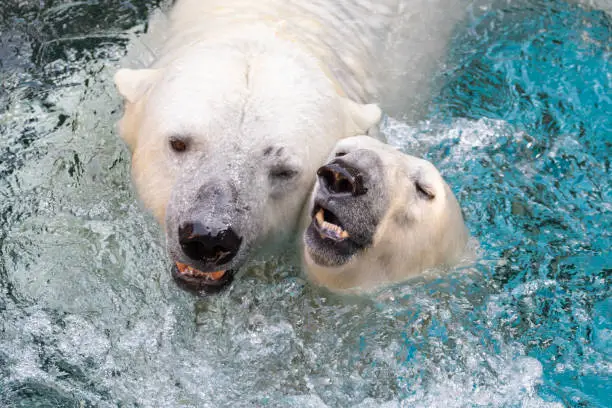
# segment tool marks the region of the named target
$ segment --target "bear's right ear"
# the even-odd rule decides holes
[[[352,136],[360,134],[366,134],[371,128],[375,127],[379,124],[382,114],[381,109],[375,104],[359,104],[347,98],[343,98],[344,110],[346,114],[346,132],[348,136]]]
[[[158,70],[154,69],[121,69],[114,75],[114,81],[118,91],[128,102],[133,103],[140,99],[152,85],[155,77],[157,76]]]

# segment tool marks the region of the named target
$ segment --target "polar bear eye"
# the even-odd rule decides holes
[[[430,201],[434,199],[435,197],[435,193],[432,187],[421,182],[417,180],[416,182],[415,180],[415,186],[417,193],[420,197]]]
[[[269,176],[270,174],[270,178],[278,180],[289,180],[297,176],[298,172],[297,170],[288,168],[277,168],[271,170]]]
[[[187,148],[187,143],[186,141],[179,138],[173,137],[172,136],[169,141],[171,148],[176,152],[184,152]]]
[[[347,155],[346,154],[346,152],[342,151],[338,151],[340,152],[336,152],[335,157],[339,157]]]

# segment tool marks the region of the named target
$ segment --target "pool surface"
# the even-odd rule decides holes
[[[307,283],[286,256],[253,263],[223,296],[199,299],[178,289],[172,281],[160,231],[136,199],[129,177],[129,153],[114,131],[121,107],[111,80],[131,36],[146,30],[145,19],[156,3],[139,0],[49,1],[33,2],[3,1],[0,7],[0,353],[0,406],[13,407],[457,407],[612,407],[612,179],[609,172],[612,149],[612,18],[603,12],[557,1],[533,0],[505,2],[488,10],[473,8],[465,26],[458,27],[426,120],[409,125],[396,118],[385,118],[383,129],[391,144],[435,162],[457,195],[479,249],[477,264],[384,290],[369,298],[339,298]]]

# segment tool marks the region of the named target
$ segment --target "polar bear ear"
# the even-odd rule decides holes
[[[375,104],[359,104],[347,98],[343,98],[344,110],[347,118],[346,125],[346,131],[349,136],[360,134],[366,134],[372,128],[377,127],[382,115],[381,109]]]
[[[129,102],[133,103],[140,99],[144,94],[152,85],[154,79],[157,75],[158,70],[154,69],[121,69],[114,75],[114,81],[119,93]]]

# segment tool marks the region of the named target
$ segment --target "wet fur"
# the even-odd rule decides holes
[[[392,114],[394,106],[402,111],[418,103],[433,67],[443,53],[454,22],[462,17],[460,0],[392,0],[355,2],[347,0],[298,1],[294,0],[178,0],[168,12],[158,12],[152,18],[149,33],[140,40],[141,47],[133,47],[126,61],[133,68],[117,71],[114,82],[125,101],[125,112],[119,126],[121,136],[133,152],[132,175],[141,199],[165,228],[169,253],[173,259],[207,272],[211,267],[185,258],[177,239],[177,230],[181,223],[195,219],[214,229],[231,227],[243,240],[239,253],[230,265],[217,265],[220,269],[240,267],[257,249],[285,241],[296,231],[300,213],[314,180],[314,173],[338,140],[365,132],[377,126],[382,111],[371,103],[382,101]],[[188,142],[189,148],[179,155],[169,148],[169,139],[178,137]],[[286,179],[274,179],[275,172],[296,175]]]
[[[346,152],[345,158],[358,161],[365,157],[364,152],[378,155],[384,166],[363,166],[373,172],[381,172],[389,200],[369,200],[370,205],[375,206],[366,210],[383,213],[377,225],[364,225],[361,229],[375,229],[372,244],[340,266],[326,267],[314,261],[308,239],[304,243],[304,266],[309,277],[318,284],[335,291],[349,291],[358,292],[369,291],[384,285],[399,282],[418,275],[428,269],[436,266],[451,265],[459,261],[465,251],[468,235],[459,205],[452,192],[435,167],[427,161],[406,155],[370,137],[358,136],[339,142],[330,158],[338,151]],[[436,194],[433,200],[426,199],[415,189],[415,182],[423,182]],[[352,211],[360,212],[365,210],[348,205],[338,210],[355,217]],[[320,191],[320,185],[318,181],[313,190],[310,210]]]

